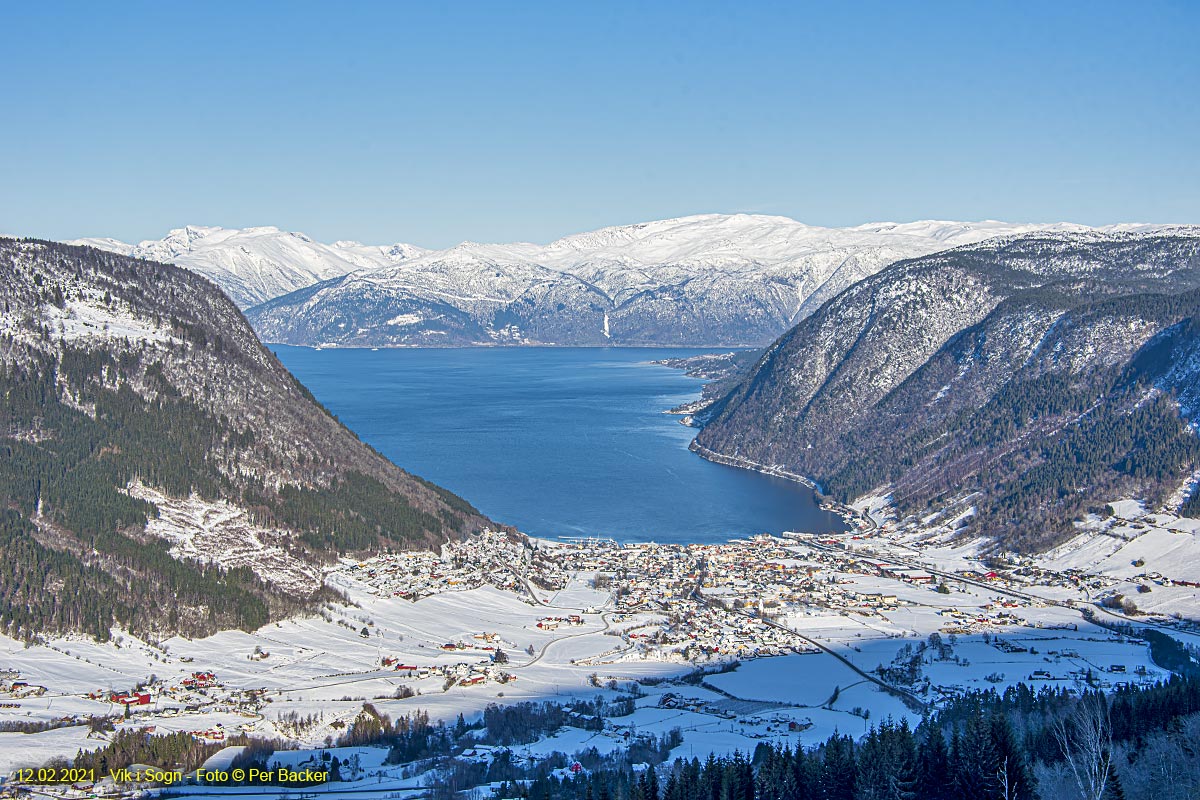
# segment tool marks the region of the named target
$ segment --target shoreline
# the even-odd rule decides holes
[[[496,343],[448,344],[444,345],[422,344],[340,344],[336,343],[300,344],[259,339],[266,348],[280,346],[319,350],[408,350],[417,349],[442,350],[554,349],[613,349],[714,350],[754,350],[761,349],[762,345],[742,343],[738,344],[660,344],[656,343],[638,344],[607,343],[599,344],[524,343],[520,344]]]
[[[780,468],[760,464],[738,456],[728,456],[714,451],[699,444],[694,438],[687,448],[703,459],[726,466],[743,469],[801,484],[812,490],[814,502],[819,494],[823,499],[816,503],[821,510],[829,510],[841,517],[848,527],[853,527],[851,519],[863,521],[871,529],[879,526],[867,513],[861,513],[852,507],[829,498],[824,494],[819,483],[807,476]],[[832,509],[821,508],[828,504]]]
[[[819,483],[809,476],[787,470],[781,467],[764,465],[739,456],[729,456],[712,450],[702,445],[693,437],[688,446],[689,451],[710,462],[746,470],[800,484],[811,490],[813,500],[819,509],[833,513],[840,517],[848,528],[856,527],[854,520],[861,521],[869,531],[879,527],[877,523],[866,513],[828,497]],[[724,377],[705,378],[700,397],[667,410],[662,413],[681,417],[680,424],[690,428],[702,429],[704,425],[692,425],[692,420],[714,404],[718,398],[706,398],[704,390]],[[653,362],[672,369],[688,370],[686,365]]]
[[[860,513],[855,509],[828,497],[818,482],[808,476],[778,467],[761,464],[739,456],[729,456],[712,450],[702,445],[693,437],[688,446],[689,451],[710,462],[750,471],[802,485],[811,490],[813,502],[820,510],[830,512],[840,517],[849,529],[855,527],[853,520],[862,520],[870,529],[875,527],[873,519]],[[701,414],[718,400],[705,397],[705,389],[724,377],[705,378],[700,397],[667,410],[662,413],[681,417],[680,424],[701,430],[704,426],[690,424],[697,414]],[[672,369],[688,370],[685,365],[660,362],[650,362]]]
[[[813,490],[814,494],[823,494],[821,487],[818,483],[809,477],[780,468],[763,465],[738,456],[728,456],[717,452],[698,444],[694,438],[687,448],[706,460],[727,466],[736,467],[787,480],[804,485]]]

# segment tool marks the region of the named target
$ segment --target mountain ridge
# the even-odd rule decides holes
[[[0,622],[16,637],[81,630],[103,638],[112,626],[143,633],[209,633],[223,627],[253,628],[324,598],[322,566],[339,555],[389,547],[430,547],[492,523],[459,497],[397,467],[360,440],[324,409],[259,340],[230,299],[207,279],[185,269],[82,247],[31,240],[0,239],[0,287],[5,298],[0,323],[0,544],[4,592],[0,594]],[[44,593],[43,585],[70,587],[70,592]]]
[[[604,229],[560,238],[544,246],[525,243],[502,245],[466,243],[421,255],[398,264],[359,270],[269,301],[246,312],[256,328],[267,340],[290,344],[338,346],[406,346],[532,344],[587,345],[763,345],[834,294],[894,262],[990,238],[1042,230],[1083,233],[1094,229],[1072,224],[1016,225],[1005,223],[874,223],[844,230],[811,226],[783,217],[747,215],[698,215]],[[1159,231],[1173,226],[1132,224],[1111,226],[1112,230]]]
[[[548,344],[571,345],[764,345],[845,287],[893,262],[993,237],[1039,231],[1162,230],[1172,226],[1124,224],[1095,229],[1070,223],[1028,224],[926,220],[907,223],[879,222],[844,228],[815,227],[782,216],[705,214],[602,228],[561,237],[546,244],[465,242],[436,251],[403,244],[373,246],[344,241],[322,244],[305,235],[268,226],[238,230],[189,226],[135,246],[107,239],[75,240],[117,252],[176,263],[212,278],[244,309],[262,337],[278,343],[338,346],[403,346]]]
[[[1199,449],[1186,417],[1197,406],[1194,320],[1200,312],[1200,231],[1188,228],[1165,234],[1037,234],[1004,238],[899,262],[837,295],[771,345],[737,386],[695,417],[703,427],[695,439],[697,448],[809,476],[842,503],[868,495],[890,494],[903,514],[957,507],[969,531],[1027,548],[1051,543],[1070,531],[1070,521],[1107,492],[1133,492],[1157,503],[1194,472]]]
[[[375,266],[404,260],[425,252],[422,248],[402,243],[380,246],[371,246],[344,240],[325,245],[301,233],[284,231],[271,225],[237,229],[189,225],[172,230],[160,240],[146,240],[134,245],[110,238],[75,239],[67,243],[95,247],[124,255],[164,263],[173,263],[203,275],[219,285],[241,309],[294,290],[368,266]]]

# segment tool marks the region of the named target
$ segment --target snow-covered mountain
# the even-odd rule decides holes
[[[64,244],[0,238],[0,438],[0,561],[5,569],[0,597],[0,630],[43,634],[83,631],[104,639],[115,624],[158,640],[174,632],[199,636],[234,627],[251,629],[325,599],[322,566],[341,553],[436,546],[491,524],[460,498],[398,468],[363,443],[325,410],[261,343],[234,304],[209,281],[185,269]]]
[[[1136,497],[1155,509],[1171,495],[1200,498],[1188,483],[1200,460],[1200,442],[1192,431],[1200,405],[1200,226],[1179,227],[1156,234],[1038,233],[989,241],[895,264],[845,290],[776,341],[725,395],[692,417],[703,426],[693,447],[707,457],[768,465],[814,478],[834,497],[846,503],[865,495],[890,496],[896,510],[927,520],[938,507],[965,532],[993,536],[1007,545],[1039,550],[1075,533],[1074,520],[1113,497]]]
[[[507,344],[599,345],[604,344],[727,345],[767,343],[843,289],[895,262],[993,238],[1032,232],[1084,232],[1086,226],[933,221],[869,224],[845,229],[810,226],[785,217],[711,214],[614,227],[568,236],[545,245],[465,243],[431,252],[411,245],[374,246],[342,241],[326,244],[272,227],[230,229],[189,226],[135,246],[110,239],[88,239],[72,242],[186,267],[213,280],[242,307],[265,340],[295,344],[361,346]],[[1121,225],[1098,230],[1148,232],[1163,226]]]
[[[242,309],[290,292],[363,268],[387,266],[424,253],[424,249],[408,244],[371,246],[349,241],[339,241],[330,245],[317,242],[301,233],[287,232],[274,227],[232,228],[189,226],[173,230],[161,240],[149,240],[133,245],[109,238],[80,239],[70,242],[155,261],[177,264],[214,280]]]
[[[365,268],[269,301],[247,312],[253,324],[266,340],[294,344],[368,346],[406,345],[533,344],[591,345],[610,344],[710,345],[762,344],[771,340],[840,291],[891,263],[993,238],[1035,231],[1080,232],[1092,229],[1065,223],[1046,225],[947,222],[879,223],[841,229],[810,226],[782,216],[704,215],[607,228],[565,237],[547,245],[466,243],[380,267]],[[1154,231],[1158,226],[1124,225],[1105,230]]]

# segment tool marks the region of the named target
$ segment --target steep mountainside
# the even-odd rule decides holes
[[[1129,493],[1158,503],[1196,469],[1200,446],[1184,421],[1200,404],[1200,229],[1182,228],[1163,235],[1110,234],[1036,235],[999,240],[898,263],[842,292],[774,343],[737,387],[707,410],[694,447],[703,454],[734,457],[810,475],[843,502],[873,491],[890,491],[902,512],[955,503],[972,531],[997,536],[1011,544],[1033,548],[1056,539],[1089,504]]]
[[[363,267],[376,267],[394,264],[424,253],[421,248],[405,244],[377,247],[342,241],[329,245],[316,242],[303,234],[281,231],[273,226],[231,230],[218,227],[188,226],[171,232],[161,240],[147,240],[135,246],[112,239],[80,239],[70,243],[92,246],[126,255],[185,267],[216,282],[242,309]]]
[[[465,501],[394,466],[359,440],[325,411],[260,343],[236,307],[212,283],[186,270],[83,247],[0,238],[0,396],[0,622],[17,635],[79,629],[104,637],[113,623],[140,632],[207,632],[221,627],[254,626],[322,594],[320,564],[340,553],[397,545],[431,545],[486,523]]]
[[[1017,226],[1000,223],[930,222],[868,225],[843,230],[808,226],[783,217],[706,215],[609,228],[564,238],[545,246],[529,244],[491,245],[468,243],[381,267],[362,269],[271,300],[246,313],[264,339],[289,344],[361,346],[507,344],[622,345],[764,345],[839,291],[895,261],[1026,229],[1087,230],[1079,225]]]

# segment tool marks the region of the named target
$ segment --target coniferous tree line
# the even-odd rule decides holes
[[[165,770],[176,770],[187,773],[199,768],[209,757],[228,746],[245,746],[254,752],[264,748],[272,750],[289,748],[289,743],[275,740],[252,739],[244,734],[234,735],[219,743],[201,741],[185,731],[150,736],[143,730],[132,728],[121,728],[114,733],[104,747],[88,751],[80,750],[71,762],[72,767],[94,770],[97,779],[108,776],[110,772],[140,763]]]
[[[912,728],[905,722],[882,721],[858,741],[840,733],[811,748],[762,743],[751,753],[678,759],[640,770],[594,758],[590,769],[581,777],[564,777],[556,771],[566,764],[565,757],[522,770],[478,772],[470,777],[506,781],[492,796],[536,800],[1033,800],[1037,798],[1104,800],[1126,797],[1124,785],[1153,786],[1158,764],[1152,763],[1163,740],[1190,747],[1183,730],[1200,729],[1200,679],[1177,677],[1149,688],[1126,687],[1109,696],[1091,691],[1078,695],[1064,689],[1013,687],[1000,694],[993,690],[965,694]],[[1088,793],[1070,765],[1074,764],[1083,778],[1087,766],[1103,779]],[[1180,785],[1200,787],[1200,757],[1186,783]],[[472,785],[460,774],[457,786]]]
[[[1093,509],[1098,499],[1134,494],[1153,504],[1162,501],[1183,477],[1200,465],[1200,440],[1191,429],[1171,392],[1157,392],[1133,370],[1080,377],[1051,373],[1010,381],[983,407],[962,412],[933,433],[922,431],[922,443],[908,442],[898,448],[905,456],[895,459],[896,451],[851,437],[857,455],[836,473],[824,476],[821,484],[838,499],[853,498],[882,484],[898,480],[894,500],[901,513],[917,511],[975,491],[973,531],[1022,548],[1040,548],[1057,539],[1072,520]],[[922,476],[920,481],[906,482],[906,472],[936,452],[936,463],[957,464],[957,471]],[[1188,514],[1197,506],[1190,499],[1182,510]],[[1041,434],[1046,429],[1057,431],[1052,437]]]
[[[312,597],[293,595],[243,569],[229,570],[174,558],[167,543],[144,534],[156,507],[131,495],[127,488],[136,481],[173,497],[229,501],[247,510],[252,521],[272,529],[303,561],[322,562],[346,552],[433,543],[479,523],[478,513],[454,494],[400,471],[339,425],[257,340],[235,307],[205,280],[180,269],[65,245],[0,239],[0,281],[7,325],[0,327],[0,600],[0,629],[22,639],[77,630],[105,639],[115,624],[140,635],[201,635],[227,628],[250,629],[328,598],[322,589]],[[148,340],[111,335],[86,320],[107,315],[149,328]],[[68,334],[65,324],[90,325],[95,335]],[[93,317],[71,317],[81,302]]]
[[[604,755],[592,748],[569,757],[559,752],[533,762],[520,763],[502,748],[487,762],[451,758],[484,742],[527,742],[552,732],[554,723],[570,724],[571,714],[605,710],[603,699],[552,709],[553,704],[526,703],[494,708],[478,722],[434,723],[422,711],[392,719],[368,703],[332,746],[388,747],[387,762],[439,770],[441,789],[467,789],[489,783],[500,784],[493,796],[554,800],[1030,800],[1037,798],[1100,800],[1129,797],[1175,800],[1200,787],[1200,758],[1189,739],[1200,732],[1200,678],[1177,676],[1149,687],[1127,686],[1111,693],[1019,686],[964,694],[911,727],[906,721],[883,720],[857,741],[838,732],[813,748],[763,742],[750,753],[669,760],[684,740],[679,731],[639,736],[624,749]],[[78,755],[73,765],[106,770],[140,763],[192,769],[217,749],[183,734],[155,736],[124,728],[103,749]],[[257,740],[237,764],[269,768],[273,751],[294,745]],[[581,774],[563,775],[573,762],[583,767]]]
[[[1199,406],[1200,280],[1195,239],[1165,236],[1088,242],[1047,241],[1032,237],[899,262],[843,292],[771,346],[741,382],[711,408],[697,442],[713,451],[782,466],[815,479],[827,494],[843,503],[885,486],[901,513],[921,514],[963,501],[965,534],[997,537],[1006,548],[1042,550],[1071,533],[1073,520],[1114,497],[1136,496],[1152,504],[1166,499],[1200,463],[1198,439],[1183,415]],[[1189,514],[1200,505],[1199,498],[1184,505]]]
[[[155,509],[123,491],[135,478],[185,497],[193,491],[216,497],[228,490],[206,465],[206,457],[225,435],[212,419],[184,400],[166,400],[151,409],[129,389],[89,391],[56,376],[53,365],[43,363],[27,368],[23,376],[0,369],[0,392],[7,400],[0,410],[0,431],[37,431],[34,441],[13,437],[0,442],[0,569],[0,622],[10,634],[26,639],[47,633],[77,630],[105,639],[115,624],[137,633],[165,630],[199,634],[230,627],[252,629],[267,623],[272,607],[298,610],[306,599],[281,596],[246,569],[225,570],[175,559],[166,542],[139,535]],[[74,401],[94,409],[94,417],[62,402],[58,393],[74,389]],[[84,370],[88,354],[69,351],[69,368]],[[96,353],[96,372],[115,365]]]

